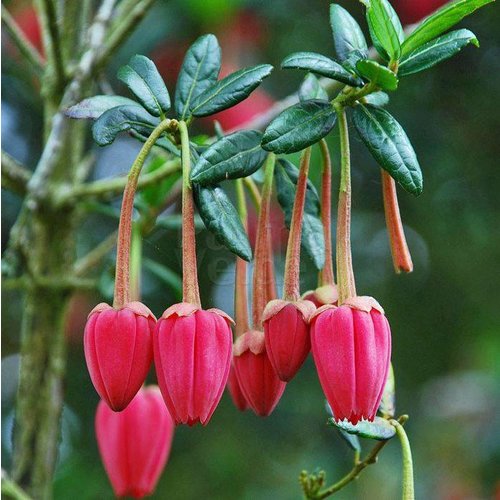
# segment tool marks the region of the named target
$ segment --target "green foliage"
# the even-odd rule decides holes
[[[308,73],[304,79],[299,89],[299,100],[304,101],[314,99],[328,100],[328,95],[322,86],[318,78],[312,73]]]
[[[386,419],[379,417],[375,417],[373,422],[361,421],[354,425],[346,420],[342,421],[335,421],[333,417],[328,420],[329,425],[334,426],[350,434],[353,434],[362,437],[382,441],[392,438],[396,433],[395,427],[389,423]]]
[[[75,119],[97,119],[105,112],[113,108],[124,105],[137,105],[137,103],[131,99],[125,97],[113,95],[97,95],[86,99],[70,107],[65,112],[66,116]]]
[[[361,60],[356,63],[356,69],[359,75],[368,80],[373,84],[384,90],[393,91],[397,89],[398,83],[398,78],[390,69],[372,60],[364,59],[366,60]]]
[[[118,78],[125,83],[130,90],[143,105],[150,114],[160,117],[164,115],[171,107],[171,103],[169,94],[164,82],[155,65],[151,60],[144,56],[140,55],[134,55],[126,66],[121,67],[118,73]]]
[[[378,411],[385,417],[394,417],[396,413],[396,407],[395,384],[395,380],[393,367],[391,362],[389,369],[387,379]]]
[[[389,102],[389,97],[386,93],[381,91],[378,91],[371,94],[370,94],[364,98],[365,102],[374,106],[382,107],[386,106]]]
[[[336,120],[336,115],[331,104],[327,101],[316,99],[302,102],[288,108],[275,118],[267,128],[262,139],[262,146],[265,150],[277,153],[290,153],[299,151],[315,143],[328,134],[332,129]]]
[[[333,36],[334,45],[337,56],[340,61],[345,61],[353,51],[358,51],[367,56],[368,49],[366,40],[359,25],[347,10],[336,4],[330,4],[330,23]]]
[[[233,179],[249,176],[259,169],[266,157],[266,152],[261,148],[261,144],[262,133],[254,130],[247,130],[236,132],[224,137],[210,146],[203,152],[191,171],[191,181],[202,185],[211,184],[215,184],[228,179]]]
[[[414,195],[418,195],[422,192],[423,186],[422,172],[412,146],[406,134],[401,126],[386,110],[370,105],[359,105],[353,109],[353,121],[359,135],[379,165],[383,168],[406,190]]]

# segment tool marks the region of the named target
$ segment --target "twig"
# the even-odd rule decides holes
[[[96,267],[101,261],[116,245],[118,231],[114,231],[95,247],[84,256],[77,261],[74,266],[74,276],[79,277],[84,276],[87,272]]]
[[[2,498],[7,498],[11,498],[15,500],[31,500],[31,497],[26,494],[20,486],[7,476],[6,472],[2,468],[1,477],[1,488]]]
[[[21,53],[27,60],[30,66],[36,73],[39,77],[43,73],[44,67],[44,60],[38,51],[24,34],[19,27],[11,15],[6,7],[2,3],[1,10],[1,18],[3,23],[13,42]]]
[[[26,187],[31,176],[31,172],[6,152],[2,151],[1,154],[1,169],[2,187],[10,190],[20,195],[26,194]]]

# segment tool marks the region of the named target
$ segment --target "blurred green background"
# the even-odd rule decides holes
[[[425,192],[417,199],[400,190],[400,204],[416,271],[410,275],[394,275],[384,223],[379,170],[353,133],[353,253],[359,293],[376,297],[385,308],[393,331],[393,362],[396,374],[398,412],[411,415],[407,427],[414,454],[417,499],[488,499],[500,494],[500,384],[500,310],[499,305],[500,223],[500,157],[498,93],[500,89],[500,8],[491,4],[461,24],[477,34],[482,49],[466,48],[457,57],[425,73],[403,79],[388,108],[404,126],[418,154],[424,172]],[[265,419],[237,411],[226,393],[208,428],[177,428],[170,458],[153,499],[300,499],[298,475],[301,470],[326,469],[328,483],[340,477],[351,468],[352,454],[332,428],[327,427],[322,394],[311,358],[288,386],[275,412]],[[333,56],[327,0],[175,0],[158,2],[114,60],[106,75],[116,93],[126,93],[115,77],[116,69],[135,53],[145,53],[156,61],[172,92],[185,49],[200,33],[213,32],[220,38],[226,73],[246,65],[268,62],[278,67],[284,56],[296,50],[313,50]],[[68,325],[69,357],[60,459],[55,480],[56,499],[112,499],[112,492],[98,455],[92,424],[98,399],[85,368],[81,335],[88,310],[103,297],[99,294],[75,296]],[[4,37],[2,47],[2,148],[33,169],[42,150],[40,96],[25,67]],[[11,434],[17,375],[21,301],[18,292],[3,292],[2,383],[2,467],[8,470],[11,454]],[[200,227],[198,238],[203,303],[232,312],[234,258]],[[395,499],[400,497],[401,466],[399,445],[395,439],[382,452],[378,464],[365,470],[359,480],[337,494],[338,499]],[[227,130],[299,88],[302,73],[277,69],[248,104],[220,117]],[[144,255],[178,274],[180,270],[179,227],[173,223],[154,231],[144,242]],[[103,151],[89,143],[99,156],[94,178],[126,172],[139,145],[125,136]],[[146,270],[143,275],[143,299],[157,315],[179,298],[174,279],[170,287]],[[90,212],[81,228],[78,244],[81,255],[117,227],[116,219]],[[27,1],[6,2],[34,43],[38,43],[36,21]],[[2,249],[20,206],[20,199],[2,189]],[[277,225],[275,264],[282,270],[286,232]],[[302,274],[303,291],[315,287],[315,271],[304,256]],[[112,254],[102,269],[102,293],[109,289]],[[351,0],[343,3],[363,24],[361,4]],[[393,3],[411,21],[406,0]],[[334,158],[338,152],[336,131],[329,138]],[[317,183],[320,169],[317,153],[311,175]],[[207,122],[200,132],[213,133]],[[363,441],[364,450],[372,443]]]

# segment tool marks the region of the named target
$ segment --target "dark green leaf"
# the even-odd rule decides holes
[[[283,60],[281,65],[282,69],[301,69],[339,81],[348,85],[355,86],[362,85],[362,81],[354,75],[350,73],[341,65],[335,61],[323,55],[311,52],[298,52],[289,55]]]
[[[357,62],[356,67],[357,71],[360,75],[379,87],[385,90],[392,91],[396,90],[398,86],[398,77],[389,69],[372,60],[365,59]]]
[[[312,260],[317,269],[320,270],[324,267],[325,254],[323,230],[322,224],[320,218],[320,204],[317,192],[313,184],[308,180],[302,228],[301,244],[303,248]],[[285,224],[289,229],[291,221],[298,177],[298,170],[291,162],[280,158],[277,162],[275,168],[275,177],[277,194],[278,200],[284,212],[285,218]]]
[[[470,31],[466,29],[461,29],[449,33],[420,46],[403,58],[399,66],[398,73],[401,76],[409,75],[432,67],[456,54],[463,48],[470,43],[479,48],[479,43],[475,35]]]
[[[384,416],[391,417],[395,416],[396,409],[395,404],[395,380],[393,367],[391,362],[389,369],[386,383],[384,389],[380,405],[378,411]]]
[[[374,45],[377,50],[384,59],[398,60],[401,53],[401,45],[404,40],[404,33],[399,19],[395,11],[387,0],[371,0],[370,4],[367,9],[367,18],[368,24]]]
[[[199,159],[192,169],[191,174],[191,181],[197,183],[204,185],[209,184],[215,184],[228,179],[234,179],[248,176],[255,172],[263,163],[267,154],[261,147],[262,133],[254,130],[245,130],[236,132],[226,136],[208,147],[201,155]]]
[[[155,142],[155,146],[157,146],[161,148],[175,156],[180,157],[180,150],[174,145],[172,141],[167,138],[162,136]],[[135,138],[144,143],[148,138],[152,129],[142,131],[146,133],[140,133],[136,130],[130,129],[129,132],[131,136]]]
[[[180,276],[170,269],[165,266],[154,261],[148,258],[143,258],[143,262],[144,268],[159,279],[171,289],[174,293],[177,300],[181,300],[182,296],[182,280]]]
[[[118,72],[118,78],[125,83],[130,90],[144,106],[148,112],[155,116],[161,116],[169,110],[171,106],[170,96],[164,82],[153,61],[142,55],[134,55],[127,65],[120,68]]]
[[[336,426],[333,426],[334,428],[342,439],[353,451],[360,452],[361,450],[361,446],[359,440],[357,436],[349,433],[342,429]],[[329,404],[326,400],[325,403],[326,409],[329,415],[333,417],[333,413]]]
[[[388,104],[389,100],[389,96],[384,92],[380,91],[367,95],[364,100],[369,104],[370,104],[374,106],[382,107]]]
[[[199,37],[189,49],[186,54],[178,77],[175,96],[175,108],[178,119],[185,119],[189,117],[192,104],[197,98],[201,94],[216,82],[220,71],[221,61],[221,52],[219,44],[216,37],[210,34]]]
[[[336,115],[331,104],[327,101],[319,100],[320,99],[301,102],[285,110],[273,120],[264,133],[262,142],[262,146],[265,150],[277,153],[290,153],[299,151],[315,143],[328,134],[332,129],[336,120]]]
[[[355,425],[352,424],[346,420],[337,422],[332,418],[328,420],[329,424],[347,432],[350,434],[354,434],[361,437],[384,441],[393,437],[396,434],[395,427],[386,420],[380,417],[375,417],[374,422],[362,421]]]
[[[426,43],[445,32],[471,13],[494,0],[457,0],[454,2],[448,3],[425,19],[422,22],[406,40],[402,46],[402,55],[406,56],[425,43]]]
[[[136,102],[131,99],[125,97],[113,95],[98,95],[85,99],[84,100],[70,107],[65,110],[65,115],[71,118],[78,119],[97,119],[105,112],[113,108],[123,105],[132,105],[139,106]]]
[[[159,123],[158,119],[151,115],[143,108],[136,104],[134,105],[124,105],[116,107],[107,111],[100,116],[94,124],[92,129],[94,140],[101,146],[111,145],[118,133],[132,129],[136,131],[140,134],[148,136],[151,132]]]
[[[194,184],[193,188],[197,207],[201,217],[207,229],[214,234],[217,239],[232,252],[248,262],[252,259],[252,253],[248,238],[235,208],[223,190],[218,186],[209,186],[205,187]]]
[[[199,95],[192,105],[192,114],[197,117],[210,115],[222,111],[235,105],[247,98],[261,83],[264,78],[268,77],[273,69],[273,66],[266,64],[262,64],[237,71],[220,80]]]
[[[342,62],[342,66],[351,72],[356,73],[356,63],[360,60],[366,59],[367,55],[365,54],[367,53],[357,50],[351,52],[347,58]]]
[[[368,47],[364,36],[359,25],[346,9],[336,4],[330,4],[330,22],[333,35],[334,45],[336,53],[340,61],[346,60],[352,51],[360,51],[364,53],[366,58]]]
[[[363,141],[380,166],[386,170],[403,188],[414,195],[418,195],[422,192],[423,184],[422,173],[413,148],[405,132],[401,126],[386,110],[370,105],[360,105],[355,106],[353,113],[353,121],[357,131]]]
[[[321,85],[317,77],[313,73],[308,73],[304,79],[299,89],[299,97],[300,101],[304,101],[313,99],[317,99],[328,100],[328,94]]]

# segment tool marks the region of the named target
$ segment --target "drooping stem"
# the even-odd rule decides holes
[[[413,265],[411,255],[407,244],[401,219],[398,201],[395,181],[385,170],[381,170],[383,190],[383,196],[386,224],[389,237],[393,262],[396,273],[404,272],[409,273],[413,271]]]
[[[196,247],[194,213],[194,204],[190,178],[191,165],[189,139],[187,125],[184,121],[180,121],[178,126],[180,131],[181,143],[182,179],[183,179],[182,190],[182,256],[183,278],[183,301],[199,306],[201,306],[199,291],[197,269]]]
[[[270,215],[269,218],[269,229],[267,232],[267,239],[266,270],[266,303],[272,300],[276,299],[277,295],[276,288],[276,284],[274,264],[273,241],[272,229]]]
[[[284,287],[283,296],[284,300],[295,301],[300,298],[300,285],[299,281],[300,273],[300,254],[302,227],[304,208],[306,196],[308,175],[311,153],[311,148],[309,147],[303,151],[301,157],[297,185],[290,227],[286,256],[284,276]]]
[[[323,161],[322,183],[321,194],[321,217],[323,228],[325,244],[325,262],[324,267],[320,273],[320,286],[335,285],[334,276],[332,250],[331,217],[331,196],[332,168],[330,154],[326,140],[322,139],[319,143]]]
[[[132,226],[131,251],[130,280],[130,295],[129,299],[132,301],[141,301],[141,274],[142,252],[142,238],[141,231],[137,223]]]
[[[130,247],[132,227],[132,220],[134,197],[137,186],[139,176],[146,159],[151,149],[159,137],[166,131],[172,127],[172,120],[164,120],[155,128],[144,144],[134,162],[129,172],[126,186],[124,192],[121,209],[118,233],[117,246],[116,272],[115,277],[114,299],[113,306],[116,308],[120,308],[130,301],[129,293],[130,269]]]
[[[267,158],[265,165],[264,181],[258,221],[254,260],[252,313],[253,325],[255,329],[262,330],[262,314],[267,303],[268,288],[269,286],[268,282],[269,278],[268,273],[269,259],[273,257],[269,255],[268,236],[271,230],[270,223],[270,208],[273,180],[275,160],[275,155],[271,152]]]
[[[350,231],[351,219],[351,188],[350,155],[349,136],[347,120],[345,110],[342,106],[336,109],[338,117],[340,136],[341,162],[341,173],[338,206],[337,235],[337,267],[339,298],[339,306],[348,298],[356,296],[356,290],[352,262]]]
[[[402,500],[414,500],[415,497],[414,492],[414,488],[413,465],[411,449],[409,441],[403,426],[396,420],[391,420],[391,424],[395,427],[397,435],[400,440],[402,450],[403,470]]]
[[[236,258],[235,279],[235,337],[237,338],[244,333],[249,330],[248,315],[247,279],[247,262],[239,257]],[[244,188],[242,179],[237,179],[235,183],[236,187],[237,203],[239,216],[246,232],[248,227],[247,220],[247,209]]]

